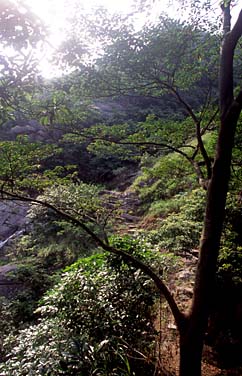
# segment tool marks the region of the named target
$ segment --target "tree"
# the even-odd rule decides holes
[[[204,334],[207,326],[207,322],[214,291],[214,285],[216,270],[216,266],[219,250],[220,241],[224,218],[224,214],[230,174],[231,160],[235,131],[242,107],[242,91],[234,98],[233,65],[233,59],[236,46],[242,34],[242,9],[234,27],[230,30],[230,11],[231,1],[222,6],[224,21],[223,27],[224,33],[224,39],[222,44],[220,66],[220,130],[217,144],[215,160],[211,179],[208,190],[203,233],[200,246],[200,255],[196,275],[192,307],[180,332],[180,350],[181,352],[180,375],[201,375],[201,360]]]
[[[121,20],[116,17],[109,22],[105,13],[103,20],[98,12],[96,22],[91,23],[86,19],[82,19],[84,26],[78,24],[79,40],[72,36],[64,45],[60,53],[61,58],[75,70],[65,84],[81,97],[104,98],[125,97],[131,100],[142,97],[155,99],[160,106],[161,117],[165,117],[168,109],[171,118],[175,109],[180,121],[186,115],[193,124],[194,128],[193,136],[197,139],[197,144],[193,149],[190,142],[177,146],[173,141],[163,140],[157,132],[153,133],[156,137],[138,142],[117,135],[103,136],[103,140],[111,141],[117,144],[127,145],[136,144],[135,146],[161,148],[169,151],[174,150],[179,153],[190,162],[201,182],[208,181],[211,176],[211,158],[208,154],[204,145],[202,137],[214,123],[217,116],[217,104],[215,99],[217,93],[217,73],[219,50],[219,34],[208,31],[207,25],[191,25],[161,16],[158,23],[152,26],[148,26],[139,31],[135,30],[124,20],[124,25],[118,26]],[[102,53],[94,60],[86,57],[86,51],[83,58],[83,53],[82,27],[88,28],[85,32],[92,41],[93,31],[96,27],[96,37],[101,46]],[[88,137],[88,132],[82,132],[83,136]],[[201,168],[201,162],[205,166],[205,170]],[[93,133],[89,138],[93,140]],[[183,146],[188,147],[185,152]],[[189,94],[192,89],[193,95]]]
[[[212,171],[207,174],[210,179],[208,190],[203,233],[200,245],[200,254],[197,268],[193,298],[192,305],[188,313],[181,313],[171,294],[161,280],[155,275],[146,266],[124,254],[123,257],[130,262],[135,264],[151,277],[167,300],[173,313],[178,329],[180,336],[180,376],[197,376],[201,375],[201,364],[203,344],[212,299],[214,293],[216,269],[220,241],[224,218],[224,214],[230,174],[231,159],[234,137],[236,126],[242,107],[242,91],[234,98],[233,65],[234,52],[242,33],[242,9],[232,31],[230,28],[230,12],[231,2],[229,1],[222,6],[224,21],[223,27],[224,35],[221,51],[219,82],[220,124],[220,130],[218,138],[215,159]],[[170,90],[172,90],[177,98],[186,108],[188,112],[194,119],[198,132],[198,142],[200,150],[203,154],[203,144],[199,144],[200,126],[196,116],[187,104],[183,102],[175,88],[171,86]],[[105,249],[115,253],[117,251],[109,248],[109,246],[102,244]],[[145,75],[145,70],[143,65],[143,70],[136,74]],[[161,85],[168,85],[167,80]],[[206,154],[203,155],[206,161]]]
[[[82,220],[55,206],[50,203],[12,192],[1,190],[3,197],[26,201],[46,206],[63,218],[82,228],[100,246],[107,251],[119,255],[127,262],[140,269],[153,280],[160,292],[167,300],[174,317],[180,337],[180,376],[200,376],[203,345],[209,315],[215,287],[216,268],[219,251],[228,187],[230,176],[231,160],[235,130],[242,108],[242,90],[236,97],[234,93],[233,70],[233,62],[235,49],[242,35],[242,9],[232,30],[230,26],[230,12],[231,2],[227,1],[222,7],[224,18],[223,30],[224,36],[221,51],[219,82],[220,122],[220,129],[218,138],[215,158],[208,187],[204,224],[200,247],[200,252],[195,281],[192,304],[188,312],[182,312],[179,308],[171,293],[160,277],[148,266],[138,259],[120,249],[109,245],[107,241],[101,239]]]
[[[14,2],[10,0],[2,0],[0,6],[0,36],[1,40],[0,47],[0,120],[2,124],[11,118],[14,119],[23,109],[26,102],[27,96],[31,91],[31,86],[36,79],[38,73],[36,57],[36,52],[46,35],[46,30],[43,24],[37,16],[33,14],[23,2]]]

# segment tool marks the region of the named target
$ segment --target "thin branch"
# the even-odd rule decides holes
[[[198,144],[198,146],[200,150],[206,166],[207,172],[207,178],[210,179],[212,170],[211,167],[211,162],[204,145],[201,134],[201,126],[200,121],[197,117],[190,105],[184,100],[174,86],[157,78],[156,79],[157,83],[159,84],[171,92],[171,93],[185,109],[188,114],[192,119],[196,127],[196,133]]]
[[[204,177],[201,169],[199,165],[193,158],[193,156],[191,157],[183,151],[171,145],[163,143],[151,142],[144,142],[126,141],[122,141],[111,139],[107,139],[104,137],[92,137],[91,141],[99,140],[117,144],[120,145],[124,145],[145,146],[151,146],[162,147],[166,148],[171,151],[179,154],[189,161],[189,162],[193,167],[199,179],[204,179]],[[195,148],[191,145],[184,145],[183,148],[190,148],[194,149]],[[86,138],[90,136],[86,135],[80,135]],[[195,154],[194,152],[193,155]]]
[[[196,135],[198,143],[199,148],[203,157],[206,166],[207,172],[207,179],[210,179],[212,174],[212,169],[211,162],[204,145],[202,138],[201,129],[201,125],[199,121],[196,125]]]
[[[204,135],[208,129],[209,127],[212,123],[218,114],[219,112],[219,110],[218,107],[207,123],[201,130],[201,135]]]
[[[12,200],[28,202],[39,205],[43,206],[53,211],[61,217],[66,220],[81,228],[93,239],[96,244],[106,251],[117,255],[121,256],[125,262],[129,263],[134,266],[141,270],[141,271],[152,279],[160,293],[164,296],[171,310],[177,325],[178,330],[182,329],[185,320],[185,316],[179,309],[175,300],[173,296],[166,285],[154,271],[147,265],[133,256],[120,249],[111,246],[105,243],[87,226],[82,222],[76,218],[65,212],[64,212],[53,205],[47,202],[38,199],[34,199],[30,197],[1,190],[1,195],[4,200],[5,196]]]
[[[203,143],[201,132],[201,124],[199,120],[195,114],[192,109],[188,104],[187,102],[182,99],[178,91],[174,88],[170,88],[171,92],[175,95],[178,100],[185,108],[193,120],[196,127],[196,134],[198,145],[205,163],[207,171],[207,178],[210,179],[212,171],[211,166],[211,162]]]

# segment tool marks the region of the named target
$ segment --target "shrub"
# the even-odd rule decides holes
[[[43,297],[40,307],[37,311],[41,317],[38,325],[34,325],[23,331],[15,338],[10,338],[4,343],[9,354],[5,363],[1,365],[0,370],[1,375],[78,375],[124,375],[153,375],[153,369],[147,360],[151,352],[150,344],[155,337],[156,333],[152,323],[153,319],[152,309],[155,297],[153,284],[142,272],[122,262],[118,256],[107,254],[96,254],[88,258],[79,260],[74,264],[67,268],[60,283]],[[134,254],[142,259],[158,266],[157,258],[154,253],[148,250],[148,245],[142,240],[116,237],[111,240],[112,244]],[[163,257],[163,265],[167,264]]]
[[[169,212],[168,216],[162,220],[160,227],[152,232],[151,231],[150,238],[151,241],[158,244],[160,248],[176,252],[188,252],[198,246],[203,224],[205,193],[202,189],[195,189],[193,191],[183,195],[176,196],[173,200],[170,206],[167,202],[163,207],[163,214]],[[175,213],[169,211],[174,208]]]
[[[32,223],[29,226],[29,233],[21,237],[12,252],[15,257],[20,258],[33,256],[38,258],[39,262],[46,268],[56,269],[64,267],[76,261],[78,257],[90,255],[92,249],[96,246],[84,230],[63,219],[60,215],[45,207],[38,205],[32,205],[28,215]],[[106,236],[105,231],[109,231],[112,225],[111,222],[115,219],[116,208],[110,206],[108,202],[108,197],[100,194],[100,187],[93,185],[80,182],[77,184],[70,184],[56,186],[46,189],[43,195],[38,197],[43,201],[47,201],[59,209],[84,223],[98,235],[102,238]]]
[[[162,199],[168,199],[175,195],[188,189],[190,190],[197,186],[197,179],[191,166],[186,160],[176,153],[170,153],[170,154],[157,158],[156,161],[152,167],[148,166],[148,168],[143,167],[141,176],[136,179],[133,184],[133,188],[137,191],[141,199],[146,203],[150,203]]]

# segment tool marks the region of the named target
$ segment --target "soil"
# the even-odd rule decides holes
[[[178,333],[175,326],[172,314],[166,304],[161,300],[157,307],[157,314],[155,324],[158,333],[156,346],[157,350],[157,370],[156,374],[162,376],[178,376],[179,357]],[[191,254],[180,257],[179,265],[175,273],[169,278],[168,285],[180,307],[185,312],[190,305],[193,292],[194,278],[197,260],[198,260],[198,250],[194,249]],[[135,193],[127,190],[122,192],[113,191],[112,194],[115,203],[119,202],[121,213],[117,226],[116,231],[121,234],[136,234],[145,229],[151,228],[150,222],[148,226],[139,210],[139,200]],[[202,376],[242,376],[242,367],[234,369],[222,369],[216,366],[216,363],[210,364],[212,349],[208,346],[204,346],[204,360],[202,364]]]

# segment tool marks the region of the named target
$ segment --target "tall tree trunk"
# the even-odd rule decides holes
[[[180,331],[180,376],[201,376],[201,364],[203,344],[212,300],[214,296],[216,269],[224,218],[226,199],[230,175],[232,152],[236,127],[242,106],[242,91],[236,99],[233,98],[233,61],[234,51],[239,39],[242,34],[242,10],[232,32],[226,33],[221,52],[220,75],[220,110],[221,120],[214,165],[213,167],[211,180],[208,188],[207,199],[203,232],[200,244],[200,254],[197,268],[193,298],[191,309],[188,315],[184,329]],[[224,9],[225,19],[228,19],[229,5]]]
[[[201,363],[203,343],[212,300],[214,296],[216,269],[217,260],[224,217],[226,198],[230,173],[230,168],[234,135],[239,114],[238,110],[239,106],[235,102],[231,107],[221,125],[221,129],[217,149],[217,153],[213,169],[212,178],[208,190],[207,203],[204,228],[200,246],[200,256],[197,269],[193,300],[191,310],[187,318],[187,323],[184,329],[180,334],[180,376],[201,376]]]
[[[179,375],[184,376],[201,376],[201,363],[202,357],[203,341],[203,337],[202,333],[199,333],[194,330],[192,326],[190,326],[190,330],[180,335],[180,370]]]

